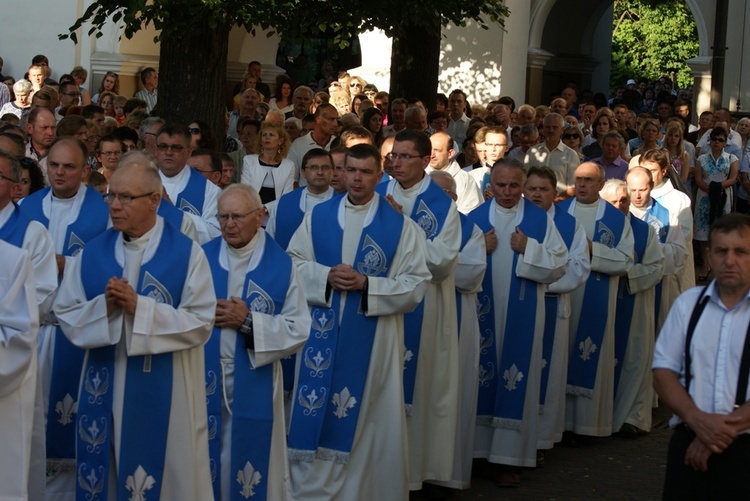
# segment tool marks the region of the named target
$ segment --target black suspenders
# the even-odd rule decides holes
[[[708,286],[705,286],[700,295],[691,315],[686,335],[684,362],[685,360],[685,389],[689,392],[690,383],[692,378],[690,348],[694,332],[699,319],[702,314],[709,299],[706,293]],[[747,393],[748,381],[750,374],[750,323],[745,338],[738,377],[737,390],[735,402],[735,409],[745,403],[745,398]]]

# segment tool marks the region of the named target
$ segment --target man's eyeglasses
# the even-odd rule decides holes
[[[248,216],[262,209],[262,207],[259,207],[248,212],[244,214],[217,214],[217,218],[220,223],[225,224],[231,220],[233,220],[238,223]]]
[[[19,182],[10,177],[3,175],[5,174],[0,173],[0,181],[5,180],[7,180],[11,182],[12,183],[17,183]]]
[[[159,151],[164,152],[168,150],[172,150],[173,152],[178,153],[182,152],[186,147],[182,145],[176,144],[171,144],[173,145],[162,143],[161,143],[156,146]]]
[[[113,192],[109,192],[103,196],[105,201],[109,204],[113,203],[115,200],[119,200],[122,205],[129,205],[136,199],[141,198],[148,197],[154,194],[155,192],[146,193],[139,195],[120,194]]]

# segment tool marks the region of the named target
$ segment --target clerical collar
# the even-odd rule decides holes
[[[251,240],[245,245],[241,247],[237,248],[227,245],[227,250],[230,255],[239,258],[246,258],[250,256],[253,252],[258,240],[260,232],[258,230]]]
[[[142,244],[145,245],[151,237],[155,230],[156,224],[147,231],[141,236],[137,237],[130,236],[123,232],[123,239],[128,246],[138,246]]]

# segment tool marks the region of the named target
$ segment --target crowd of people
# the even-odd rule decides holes
[[[688,467],[667,477],[688,489],[697,473],[713,467],[709,458],[744,442],[746,395],[712,400],[712,385],[727,365],[707,351],[719,374],[703,373],[703,356],[693,355],[694,388],[684,336],[698,281],[712,284],[700,294],[717,302],[694,331],[699,344],[716,324],[730,340],[720,345],[734,379],[744,340],[730,334],[746,330],[750,271],[735,263],[749,255],[750,119],[734,121],[728,109],[702,110],[694,126],[689,91],[674,92],[667,77],[654,83],[629,81],[611,100],[568,84],[544,106],[520,105],[507,96],[486,104],[470,104],[463,90],[436,95],[434,110],[417,98],[394,97],[346,71],[328,77],[317,93],[281,74],[272,89],[262,81],[260,63],[253,61],[229,100],[225,135],[219,138],[203,120],[170,124],[157,116],[158,71],[148,67],[139,74],[143,87],[132,99],[119,95],[119,75],[107,72],[97,93],[86,91],[83,67],[52,80],[48,58],[36,56],[23,79],[0,87],[0,386],[1,497],[9,499],[250,499],[407,499],[411,490],[441,497],[447,489],[468,489],[475,459],[495,464],[499,486],[518,487],[524,470],[544,464],[546,452],[561,442],[577,446],[614,434],[633,439],[649,432],[655,404],[653,364],[660,394],[688,428],[669,458]]]

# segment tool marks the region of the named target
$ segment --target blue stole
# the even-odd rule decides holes
[[[21,249],[29,223],[32,221],[21,208],[14,202],[12,202],[15,209],[5,224],[0,230],[0,239]]]
[[[189,166],[185,166],[190,170],[190,176],[187,184],[183,191],[178,195],[175,204],[178,209],[198,216],[202,216],[205,199],[205,186],[208,181],[201,173]]]
[[[551,361],[557,322],[557,314],[559,298],[559,294],[553,293],[547,293],[545,296],[545,326],[543,338],[542,352],[543,362],[541,375],[540,396],[540,406],[544,405],[546,399],[546,395],[549,379],[549,367]],[[569,252],[572,245],[575,234],[576,221],[574,217],[569,214],[565,211],[555,207],[554,223],[560,234]],[[558,349],[567,349],[567,347],[558,347]]]
[[[615,359],[614,374],[614,391],[616,395],[629,337],[636,295],[629,292],[628,287],[628,278],[619,278],[619,283],[615,322],[615,336],[614,355]],[[631,215],[628,218],[630,222],[634,238],[635,265],[641,263],[648,243],[649,229],[649,224]]]
[[[378,318],[366,316],[362,310],[362,293],[347,291],[343,314],[341,310],[342,291],[331,290],[331,308],[315,306],[311,308],[312,323],[311,334],[300,355],[304,365],[300,364],[289,434],[289,459],[293,461],[333,460],[341,464],[347,463],[353,442],[367,377]],[[372,221],[363,228],[353,265],[358,272],[373,277],[386,277],[399,244],[404,222],[403,216],[392,209],[388,203],[377,196],[371,203],[378,204]],[[317,205],[311,213],[312,243],[316,261],[325,266],[332,267],[342,262],[343,220],[339,215],[347,198],[339,197]]]
[[[610,275],[592,271],[585,285],[582,309],[580,314],[573,352],[570,357],[566,393],[592,398],[597,372],[600,349],[607,325],[610,287]],[[626,223],[624,214],[601,198],[600,203],[605,205],[602,217],[596,221],[594,234],[592,241],[614,248],[618,245]],[[560,203],[557,207],[572,214],[575,199],[571,198]]]
[[[56,470],[67,469],[68,464],[73,466],[75,457],[75,426],[67,426],[74,423],[74,415],[77,402],[81,371],[84,361],[85,351],[72,345],[58,324],[55,334],[55,342],[47,414],[48,418],[46,433],[46,456]],[[110,209],[98,191],[85,185],[81,186],[85,193],[77,219],[68,226],[62,251],[62,256],[75,256],[85,247],[86,243],[106,231]],[[47,187],[32,194],[23,201],[22,211],[49,229],[49,220],[44,213],[44,201],[50,194],[51,188]]]
[[[459,252],[461,252],[471,237],[475,224],[467,215],[459,212],[459,215],[461,227],[461,243]],[[462,308],[461,293],[457,290],[455,290],[457,310],[457,317],[458,335],[460,339],[461,322]]]
[[[237,501],[244,499],[243,492],[249,492],[260,499],[266,499],[269,474],[270,453],[273,424],[273,392],[274,376],[273,363],[252,369],[244,337],[236,334],[235,351],[234,396],[232,408],[231,471],[243,475],[244,483],[232,482],[230,500]],[[275,241],[261,232],[254,251],[257,256],[251,257],[244,283],[242,295],[250,310],[272,315],[282,312],[292,271],[292,260]],[[211,336],[205,347],[206,388],[208,411],[210,464],[215,499],[220,499],[221,469],[222,391],[223,386],[220,359],[221,328],[215,326]],[[220,260],[226,259],[223,239],[218,237],[203,246],[212,271],[217,298],[228,298],[228,271]]]
[[[416,197],[410,217],[424,232],[428,240],[433,240],[441,231],[450,209],[452,200],[438,185],[425,175],[427,179],[420,182],[425,183]],[[412,405],[415,386],[424,312],[424,298],[413,311],[404,315],[404,328],[405,348],[403,381],[404,389],[404,397],[407,415],[412,415]],[[397,182],[394,178],[387,184],[381,183],[376,186],[376,191],[382,196],[392,193]]]
[[[305,214],[300,208],[301,197],[305,194],[306,188],[302,187],[284,195],[278,200],[276,210],[276,225],[274,237],[276,241],[283,249],[287,248],[292,236],[302,222]]]
[[[538,283],[517,277],[515,271],[520,254],[514,252],[506,317],[504,321],[504,336],[499,365],[497,361],[496,334],[492,274],[492,258],[488,254],[487,267],[478,301],[478,313],[481,335],[477,424],[485,426],[517,430],[521,429],[534,336],[537,305]],[[523,217],[518,225],[528,238],[543,242],[546,233],[548,217],[546,212],[524,198],[519,201],[518,210],[523,210]],[[490,199],[468,215],[485,233],[494,228],[495,199]],[[498,384],[502,369],[505,385]]]
[[[158,498],[161,494],[172,395],[173,353],[128,357],[123,403],[121,447],[117,473],[118,499],[124,499],[152,489]],[[77,418],[77,483],[76,500],[81,501],[92,501],[107,498],[113,426],[112,413],[116,344],[88,350],[81,385]],[[142,264],[136,289],[138,293],[177,308],[180,302],[189,265],[192,242],[169,224],[163,224],[161,238],[153,258]],[[81,278],[87,300],[91,300],[104,293],[107,282],[112,276],[121,277],[124,270],[115,257],[120,232],[110,229],[87,244],[81,257],[83,274]],[[148,487],[139,484],[139,477],[149,480]]]
[[[487,172],[483,175],[483,176],[480,187],[481,194],[484,196],[485,191],[489,189],[491,189],[491,170]]]
[[[660,243],[665,245],[670,228],[670,216],[667,209],[652,197],[652,206],[645,213],[644,221],[653,227]],[[660,315],[663,279],[655,286],[655,324],[658,329]]]
[[[168,223],[178,230],[181,230],[184,215],[183,211],[178,209],[171,203],[163,198],[162,199],[156,213],[163,218]]]

